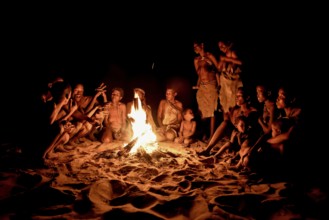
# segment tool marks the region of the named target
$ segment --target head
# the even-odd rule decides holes
[[[195,41],[193,45],[194,51],[196,54],[201,54],[199,53],[204,52],[204,43]]]
[[[71,98],[72,90],[71,86],[68,83],[64,82],[58,82],[52,86],[51,91],[53,97],[53,101],[56,103],[64,102],[64,104],[67,104],[70,98]]]
[[[219,41],[218,44],[218,46],[221,52],[225,53],[229,51],[231,49],[232,45],[232,43],[230,42]]]
[[[141,101],[143,101],[145,98],[145,91],[143,89],[139,88],[135,88],[134,90],[135,98],[137,98],[136,95],[138,96]]]
[[[80,84],[76,84],[76,86],[75,86],[73,91],[72,98],[77,102],[79,102],[82,98],[84,95],[84,88],[83,84],[79,83]]]
[[[239,107],[240,106],[244,104],[248,104],[250,100],[250,96],[249,95],[244,87],[239,87],[236,94],[236,103]]]
[[[183,114],[184,120],[190,121],[194,118],[194,114],[192,110],[193,109],[187,108],[183,111]]]
[[[111,98],[112,102],[118,102],[122,100],[120,99],[122,99],[124,95],[124,91],[123,89],[119,87],[115,87],[114,89],[113,87],[111,94]]]
[[[248,130],[249,126],[247,122],[247,117],[243,116],[238,116],[236,120],[235,126],[238,131],[242,133],[244,133]]]
[[[48,83],[48,88],[52,88],[53,84],[57,83],[58,82],[63,82],[64,80],[62,77],[58,76],[56,77],[49,82]]]
[[[271,132],[272,137],[275,137],[279,135],[288,131],[290,127],[291,123],[290,123],[289,119],[285,118],[280,118],[272,122],[271,127]]]
[[[174,101],[176,96],[177,96],[177,91],[175,89],[171,88],[167,88],[166,91],[166,99],[169,101]]]
[[[291,91],[287,91],[289,90],[285,87],[280,87],[278,91],[278,96],[276,102],[277,108],[279,109],[283,109],[289,107],[293,105],[295,101],[295,98],[292,96]]]
[[[259,103],[262,103],[266,101],[270,97],[271,93],[270,91],[266,89],[265,85],[260,85],[262,84],[258,85],[257,84],[256,89],[257,99]]]

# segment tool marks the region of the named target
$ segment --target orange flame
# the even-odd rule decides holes
[[[133,119],[132,121],[131,119],[133,134],[132,140],[136,138],[138,139],[130,151],[130,153],[136,153],[139,147],[143,147],[146,152],[150,153],[157,149],[156,136],[153,132],[152,130],[152,126],[148,123],[147,122],[147,117],[146,112],[142,107],[141,101],[137,93],[136,92],[134,96],[137,101],[137,106],[135,106],[135,102],[132,106],[131,112],[132,113],[128,114],[128,117]]]

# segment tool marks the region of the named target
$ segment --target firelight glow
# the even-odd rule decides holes
[[[151,153],[155,150],[156,150],[158,146],[156,142],[156,135],[153,133],[151,125],[147,122],[147,118],[146,113],[142,107],[140,98],[139,97],[137,93],[135,93],[134,96],[137,101],[137,106],[132,105],[131,113],[127,115],[129,116],[128,117],[133,119],[132,121],[132,125],[133,135],[132,140],[137,139],[136,143],[134,145],[130,151],[130,153],[136,153],[139,147],[143,147],[144,149],[147,153]]]

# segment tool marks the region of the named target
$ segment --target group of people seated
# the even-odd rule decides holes
[[[133,88],[134,99],[127,103],[121,102],[124,95],[124,90],[119,87],[113,87],[109,93],[110,97],[108,100],[107,84],[101,83],[97,89],[96,87],[94,96],[85,95],[84,84],[78,83],[73,87],[61,77],[57,77],[48,84],[48,89],[41,96],[42,103],[39,107],[40,116],[45,117],[41,120],[47,124],[42,125],[44,146],[46,146],[42,158],[46,158],[49,153],[53,151],[64,151],[76,146],[87,138],[93,141],[99,141],[102,143],[110,143],[114,141],[121,141],[128,143],[133,137],[133,132],[132,124],[136,119],[131,116],[132,109],[141,108],[146,114],[145,124],[149,124],[158,141],[173,141],[188,146],[193,140],[196,128],[196,123],[194,120],[194,114],[191,108],[184,109],[182,102],[176,99],[177,91],[173,88],[167,88],[164,99],[160,100],[157,112],[157,116],[156,120],[153,119],[152,110],[146,101],[145,92],[142,88]]]
[[[253,90],[248,89],[243,83],[240,76],[242,63],[232,48],[232,44],[219,41],[218,46],[222,54],[218,61],[211,53],[206,51],[202,42],[195,42],[193,46],[197,55],[194,60],[195,69],[198,75],[198,84],[190,89],[197,89],[196,98],[198,110],[189,107],[185,107],[183,102],[177,99],[177,88],[167,87],[165,93],[165,98],[159,101],[154,121],[151,107],[146,101],[146,92],[141,88],[134,88],[133,100],[123,103],[124,91],[121,87],[115,87],[108,91],[108,86],[102,82],[95,90],[95,95],[85,95],[85,89],[83,83],[78,83],[73,86],[63,78],[58,76],[48,82],[47,88],[41,95],[41,104],[37,110],[42,121],[40,139],[45,149],[42,149],[42,158],[46,159],[50,152],[71,150],[86,139],[103,143],[110,143],[114,141],[122,141],[129,144],[135,134],[132,125],[135,120],[130,113],[135,109],[140,108],[146,113],[145,123],[149,125],[158,142],[169,141],[188,147],[194,142],[203,141],[205,146],[203,150],[198,152],[199,156],[213,157],[215,162],[224,162],[230,169],[241,170],[247,170],[263,168],[276,170],[281,166],[296,162],[296,151],[300,151],[299,147],[302,140],[302,109],[289,87],[285,86],[278,87],[275,91],[267,85],[259,82]],[[223,112],[221,120],[215,125],[215,112]],[[204,128],[205,124],[199,122],[210,117],[210,129]],[[208,136],[207,141],[202,137]]]
[[[182,102],[176,99],[177,91],[173,88],[167,88],[164,99],[160,100],[157,111],[156,120],[153,119],[151,106],[147,104],[145,91],[141,88],[133,88],[134,99],[127,103],[121,101],[124,95],[124,90],[119,87],[112,88],[110,92],[110,99],[107,98],[107,86],[104,82],[96,88],[93,96],[84,95],[84,85],[78,83],[73,87],[62,78],[58,78],[48,85],[49,89],[42,96],[42,105],[40,109],[44,114],[47,125],[44,133],[46,138],[46,148],[43,152],[43,160],[51,151],[66,151],[78,146],[85,138],[103,143],[110,143],[114,141],[123,141],[127,143],[133,138],[132,122],[135,120],[129,115],[134,108],[141,107],[146,115],[145,123],[149,124],[159,142],[166,141],[175,142],[186,147],[197,140],[196,131],[202,124],[195,120],[195,114],[192,108],[184,108]],[[301,106],[297,105],[296,98],[287,87],[280,87],[275,94],[262,84],[258,84],[253,92],[243,87],[238,88],[235,99],[236,105],[228,111],[220,122],[203,151],[198,152],[199,156],[213,157],[215,162],[224,162],[228,164],[230,169],[240,170],[265,168],[267,164],[267,169],[272,168],[276,169],[291,161],[294,152],[298,151],[298,143],[301,139]],[[256,99],[251,97],[254,91]]]
[[[211,155],[217,161],[225,162],[228,168],[245,172],[249,172],[253,170],[261,172],[289,170],[297,165],[298,161],[302,155],[301,143],[303,138],[302,129],[302,106],[297,102],[296,97],[288,87],[284,86],[279,87],[276,96],[263,84],[258,84],[255,89],[258,103],[253,102],[249,91],[244,87],[239,87],[236,96],[236,106],[232,108],[217,128],[206,147],[199,155],[207,156]],[[220,140],[223,142],[218,146]]]

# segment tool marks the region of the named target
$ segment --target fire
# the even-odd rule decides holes
[[[135,100],[137,100],[137,104],[135,101],[132,107],[131,112],[132,113],[128,114],[128,117],[133,119],[132,121],[131,119],[133,134],[132,140],[136,139],[137,140],[133,147],[131,148],[130,153],[136,153],[139,147],[143,147],[144,149],[147,153],[151,153],[155,150],[157,149],[156,136],[153,132],[152,130],[152,126],[148,123],[147,122],[147,116],[145,111],[142,107],[141,101],[137,93],[135,93],[134,96]]]

